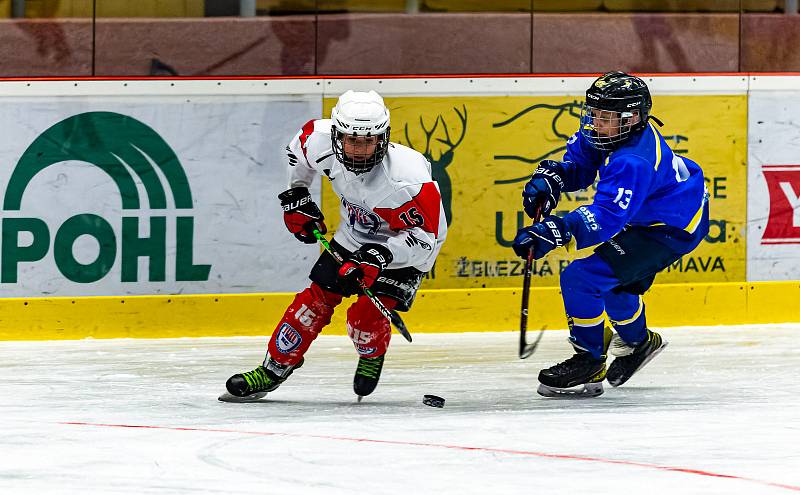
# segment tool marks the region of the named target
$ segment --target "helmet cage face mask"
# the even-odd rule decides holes
[[[382,162],[388,150],[390,134],[390,129],[387,127],[385,132],[376,136],[377,140],[374,151],[370,156],[362,160],[358,160],[348,155],[344,149],[344,144],[345,136],[351,136],[355,137],[364,136],[369,137],[373,134],[346,134],[340,130],[334,125],[331,132],[332,140],[332,147],[335,157],[349,171],[356,174],[362,174],[368,172],[377,165]],[[370,146],[366,143],[365,146]]]
[[[639,110],[621,112],[599,108],[585,103],[581,107],[580,131],[587,143],[596,149],[603,151],[613,151],[627,141],[633,133],[644,128],[641,117],[634,124],[635,117],[640,115]]]

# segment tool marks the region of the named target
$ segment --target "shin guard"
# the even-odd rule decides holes
[[[298,363],[313,341],[325,326],[329,324],[335,308],[342,300],[342,296],[325,290],[313,282],[310,287],[297,294],[274,331],[268,344],[269,356],[279,364],[293,366]]]
[[[360,357],[374,357],[384,355],[391,340],[391,328],[389,320],[381,314],[368,297],[361,295],[357,300],[347,311],[347,331]],[[388,309],[392,309],[397,305],[397,301],[391,298],[380,296],[380,300]]]

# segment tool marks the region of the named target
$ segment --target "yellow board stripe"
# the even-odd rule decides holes
[[[654,136],[656,153],[655,164],[654,168],[657,172],[662,157],[661,146],[659,136],[655,128],[652,124],[648,124]]]
[[[619,321],[611,320],[614,325],[626,325],[631,323],[635,321],[640,316],[642,312],[644,307],[641,295],[639,297],[639,305],[637,310],[634,315],[630,318],[625,320]]]
[[[0,298],[0,340],[46,340],[100,338],[153,338],[176,337],[269,336],[295,295],[287,293],[252,294],[106,297]],[[800,282],[743,282],[672,284],[656,284],[643,296],[649,326],[653,328],[694,325],[734,325],[797,322],[796,302],[800,297]],[[444,289],[419,291],[411,312],[401,314],[411,333],[514,331],[519,329],[521,288],[517,287],[488,289]],[[528,329],[563,329],[567,327],[561,294],[558,287],[531,287]],[[346,309],[355,299],[350,298],[337,308],[332,322],[322,334],[344,336]],[[393,346],[409,345],[401,339],[394,339]]]

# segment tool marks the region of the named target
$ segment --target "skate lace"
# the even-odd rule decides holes
[[[554,366],[554,371],[558,372],[569,371],[573,363],[579,362],[585,360],[584,356],[580,354],[574,354],[574,355],[562,362]]]
[[[359,375],[374,379],[378,377],[380,372],[383,361],[383,356],[372,358],[360,358],[357,368],[356,374]]]
[[[267,374],[265,369],[260,366],[259,367],[249,372],[242,373],[242,375],[250,388],[256,390],[265,388],[271,385],[272,381]]]

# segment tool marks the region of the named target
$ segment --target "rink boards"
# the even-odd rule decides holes
[[[214,336],[269,336],[295,294],[290,293],[199,295],[0,299],[0,340],[40,340],[98,338],[148,338]],[[800,284],[796,282],[754,282],[750,283],[657,284],[645,296],[648,324],[654,328],[688,325],[733,325],[745,322],[756,324],[797,321],[796,301]],[[412,311],[402,316],[411,333],[511,331],[519,327],[520,289],[433,289],[420,291]],[[529,329],[561,329],[566,327],[559,291],[554,288],[532,288]],[[324,333],[330,335],[346,334],[344,304],[338,310]]]
[[[21,81],[0,81],[7,137],[0,151],[9,166],[0,172],[3,203],[0,255],[0,339],[23,339],[267,335],[295,292],[304,287],[318,248],[299,244],[284,229],[276,196],[286,187],[284,145],[307,120],[328,115],[337,95],[347,89],[374,89],[383,94],[392,113],[392,140],[416,149],[428,158],[443,195],[450,231],[434,272],[425,280],[412,312],[404,316],[412,332],[512,330],[518,327],[521,265],[508,247],[518,226],[524,223],[518,193],[537,162],[546,158],[560,159],[565,139],[575,131],[582,95],[592,77],[506,77],[474,77]],[[798,321],[800,314],[792,305],[800,290],[800,129],[793,121],[800,107],[800,76],[730,75],[645,76],[654,96],[654,114],[666,123],[660,130],[672,147],[703,165],[711,200],[711,232],[698,249],[662,273],[644,300],[653,326],[696,325]],[[565,324],[558,288],[558,274],[574,257],[557,254],[536,264],[530,322],[533,328],[564,328]],[[332,229],[337,223],[338,203],[327,184],[312,187]],[[592,188],[565,196],[558,208],[568,211],[592,199]],[[343,310],[326,333],[344,333]]]

